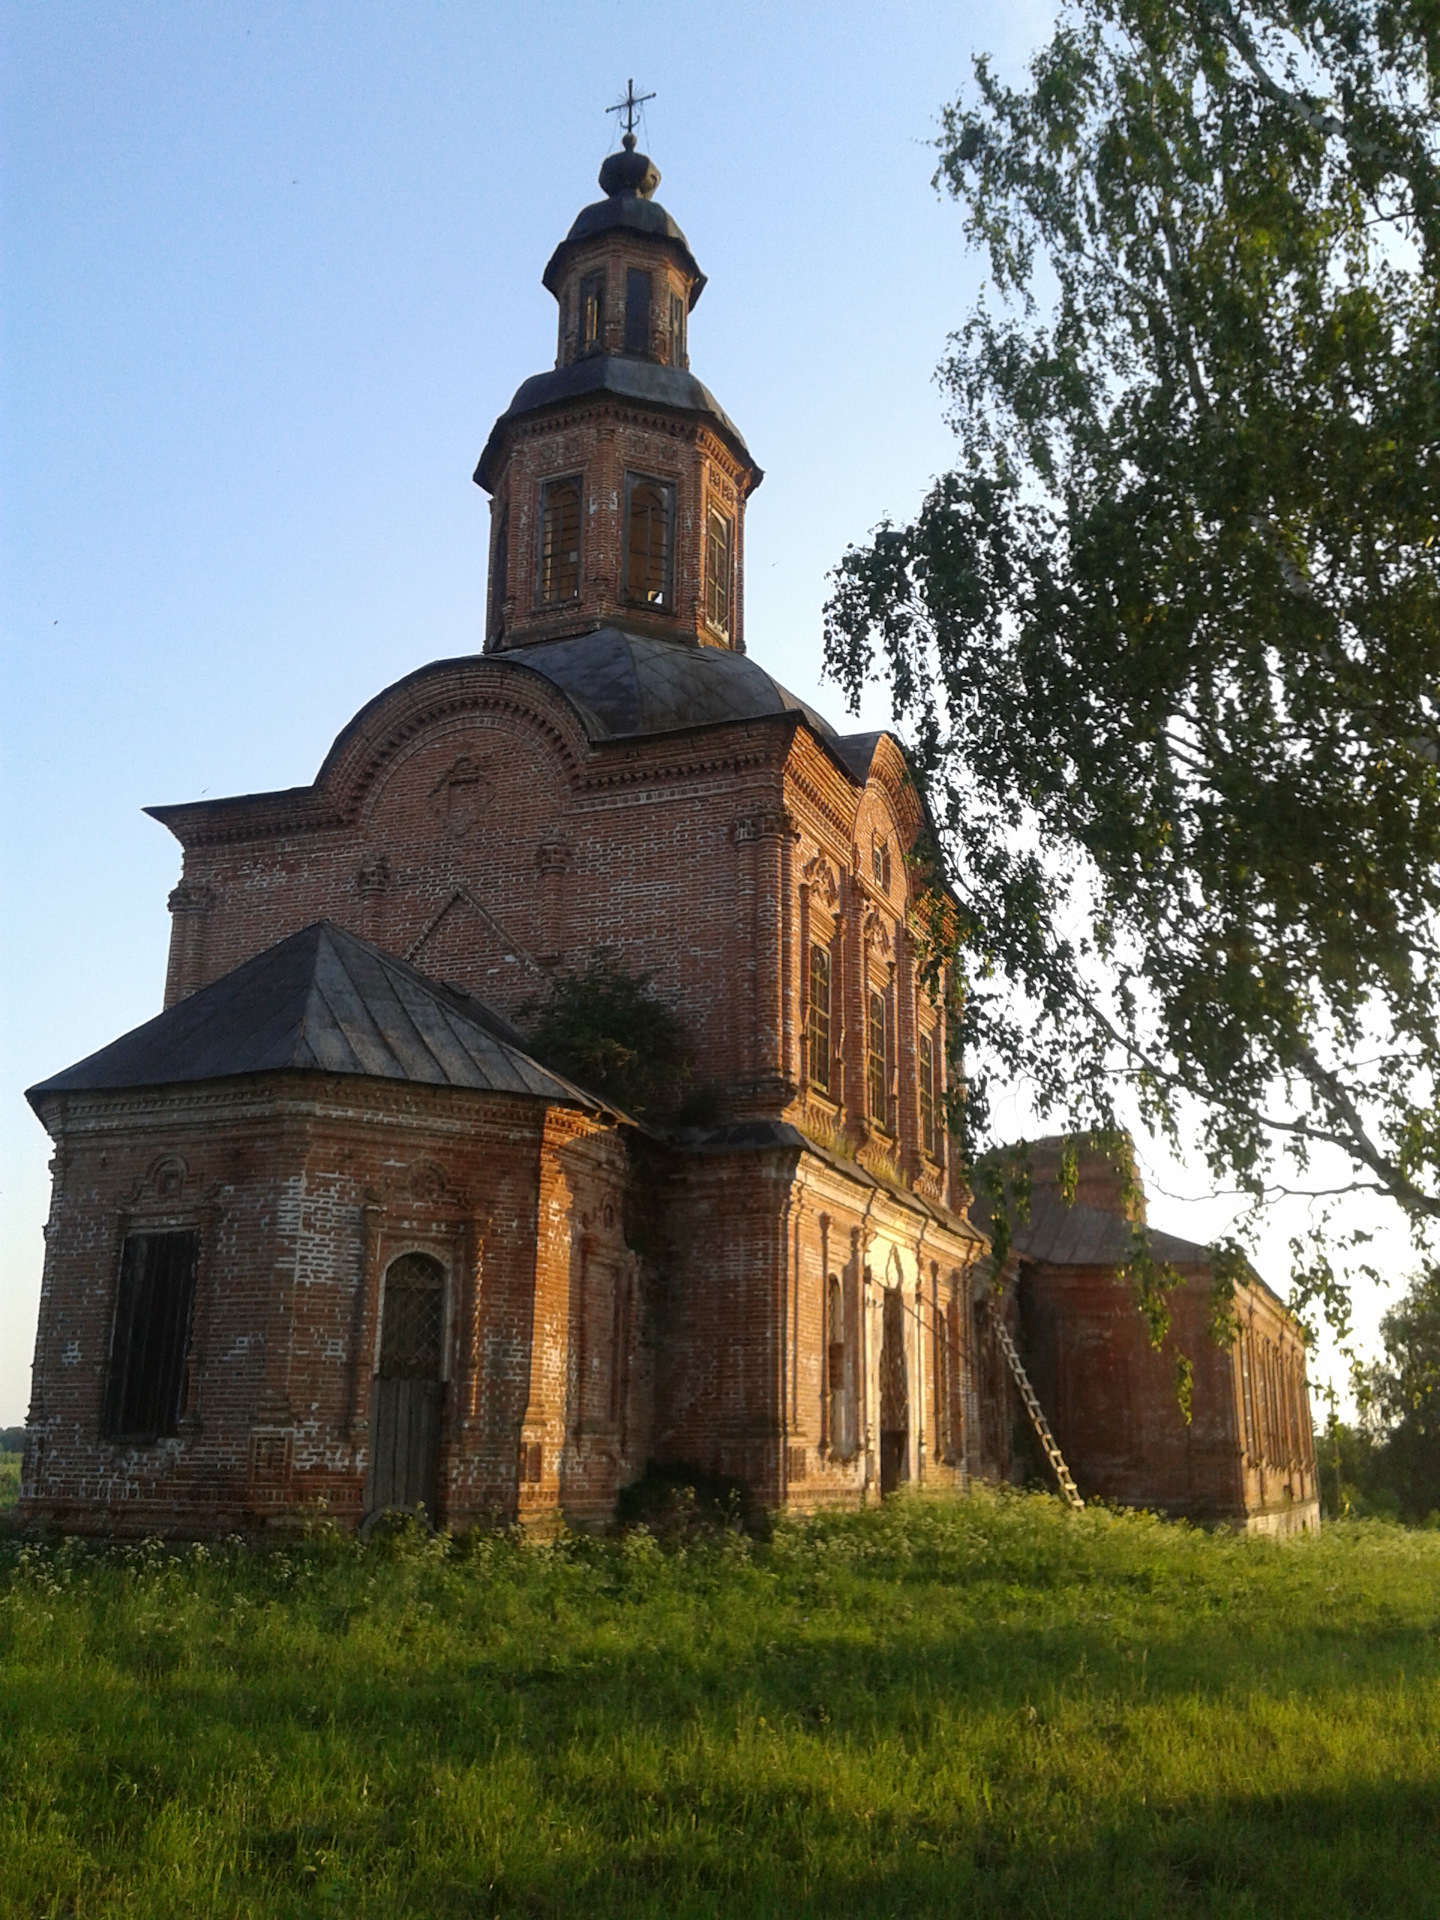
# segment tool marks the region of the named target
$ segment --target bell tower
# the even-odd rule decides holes
[[[688,321],[706,281],[678,224],[653,197],[661,176],[651,160],[637,150],[633,128],[599,170],[604,198],[583,209],[548,262],[542,280],[559,307],[555,368],[526,380],[492,430],[473,478],[492,496],[486,653],[607,628],[743,653],[743,535],[745,502],[762,477],[736,427],[689,368]]]

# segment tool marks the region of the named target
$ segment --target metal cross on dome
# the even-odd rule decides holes
[[[627,93],[620,101],[606,109],[607,113],[625,114],[625,128],[624,143],[627,148],[633,148],[635,141],[635,119],[637,111],[644,103],[656,97],[654,91],[635,96],[632,78],[627,81]]]

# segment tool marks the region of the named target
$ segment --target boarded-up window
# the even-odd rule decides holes
[[[632,601],[658,608],[669,608],[672,595],[672,538],[674,489],[665,483],[634,475],[627,475],[627,530],[626,597]]]
[[[733,523],[728,516],[711,506],[707,516],[706,561],[706,618],[712,626],[727,634],[730,628],[733,537]]]
[[[831,957],[827,949],[818,942],[812,942],[810,948],[808,1020],[807,1025],[808,1075],[811,1084],[828,1095],[831,1089]]]
[[[123,1244],[102,1422],[105,1435],[116,1440],[151,1441],[176,1434],[183,1403],[185,1372],[199,1239],[193,1230],[129,1233]]]
[[[602,350],[604,343],[605,305],[605,275],[602,271],[585,275],[580,282],[579,297],[579,333],[577,351],[583,353]]]
[[[686,364],[686,306],[682,297],[672,293],[669,304],[669,365],[683,369]]]
[[[652,285],[650,272],[630,267],[626,276],[626,293],[624,349],[627,354],[649,355],[651,348],[651,319]]]
[[[539,589],[541,602],[557,602],[578,598],[580,582],[580,484],[577,477],[548,482],[542,490],[540,573]]]
[[[871,990],[869,994],[868,1021],[868,1100],[870,1117],[884,1129],[888,1122],[888,1061],[889,1057],[887,1005],[885,996],[881,991]]]

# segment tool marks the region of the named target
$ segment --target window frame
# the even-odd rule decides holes
[[[670,295],[669,326],[669,353],[671,365],[683,370],[688,364],[686,336],[687,309],[684,297],[672,291]]]
[[[124,1232],[119,1250],[100,1418],[101,1437],[115,1444],[148,1445],[177,1436],[187,1400],[190,1355],[201,1252],[198,1226],[135,1226]],[[166,1277],[176,1294],[167,1314],[155,1304],[157,1282],[150,1251],[162,1242],[184,1242],[187,1257],[179,1274]],[[137,1410],[150,1416],[136,1419]]]
[[[675,482],[652,474],[626,471],[624,489],[623,602],[658,612],[673,612],[675,603],[675,533],[677,521],[678,488]],[[653,488],[660,494],[664,517],[663,596],[659,599],[632,590],[632,573],[635,494],[642,488]]]
[[[891,1047],[893,1019],[886,990],[870,983],[868,987],[868,1000],[866,1016],[866,1088],[868,1117],[878,1130],[889,1135],[889,1086],[891,1075]],[[879,1012],[880,1047],[876,1048],[877,1008]]]
[[[808,1083],[828,1099],[833,1098],[835,1055],[833,1040],[833,997],[834,965],[829,943],[812,937],[809,943],[810,949],[807,978],[806,1041],[806,1075]],[[825,1068],[823,1078],[815,1072],[817,1038],[823,1041]],[[817,964],[823,974],[824,994],[823,1010],[818,1008],[816,992]]]
[[[584,491],[582,473],[577,472],[549,477],[540,483],[540,505],[536,565],[536,602],[538,607],[561,607],[577,603],[581,596],[583,552]],[[551,499],[566,487],[574,490],[575,500],[574,589],[568,593],[547,593],[547,543],[549,535]]]
[[[734,570],[735,524],[734,517],[712,500],[707,503],[705,534],[705,616],[708,625],[728,638],[731,632],[734,601]],[[717,549],[723,545],[723,580],[715,561]],[[717,524],[722,533],[722,541],[716,539]],[[716,604],[723,593],[723,608]]]
[[[581,275],[578,285],[576,351],[577,357],[604,351],[607,291],[605,269],[599,268]]]
[[[938,1094],[936,1066],[938,1051],[938,1032],[920,1031],[917,1040],[917,1062],[919,1086],[919,1124],[921,1149],[933,1162],[939,1158],[936,1125]]]

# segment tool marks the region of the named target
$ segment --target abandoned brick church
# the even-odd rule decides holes
[[[743,587],[745,506],[762,477],[738,429],[688,367],[687,324],[705,281],[682,231],[652,196],[659,176],[629,135],[543,273],[559,309],[556,366],[524,383],[493,428],[474,476],[492,502],[484,651],[420,665],[349,722],[309,786],[151,809],[184,848],[160,1015],[28,1094],[56,1149],[21,1510],[69,1528],[244,1529],[327,1512],[345,1524],[420,1501],[439,1522],[600,1523],[650,1463],[683,1463],[736,1478],[766,1507],[802,1510],[1020,1472],[1025,1412],[1006,1350],[1018,1342],[1080,1490],[1246,1526],[1314,1525],[1315,1483],[1301,1337],[1258,1279],[1241,1291],[1242,1340],[1223,1352],[1197,1336],[1209,1285],[1204,1249],[1168,1240],[1159,1251],[1182,1271],[1175,1327],[1197,1355],[1193,1422],[1179,1418],[1171,1354],[1150,1351],[1122,1269],[1133,1220],[1089,1161],[1074,1208],[1037,1208],[997,1284],[945,1124],[946,1004],[920,978],[926,904],[907,854],[923,823],[900,743],[888,733],[840,734],[746,654]],[[713,1092],[714,1125],[643,1127],[531,1055],[517,1024],[554,972],[600,950],[645,972],[685,1024],[694,1080]]]

